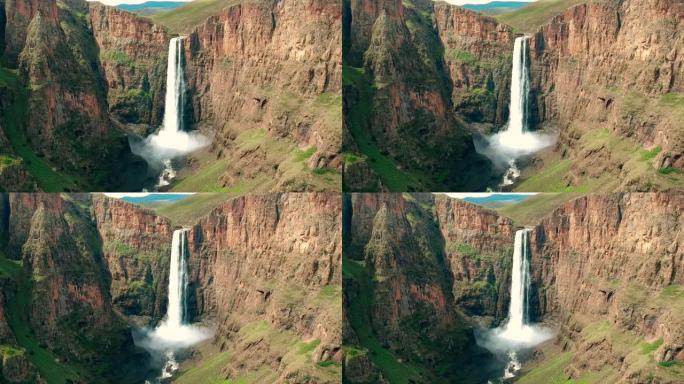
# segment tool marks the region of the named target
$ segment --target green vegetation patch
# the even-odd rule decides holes
[[[186,371],[181,372],[175,381],[176,383],[181,384],[207,383],[208,384],[224,384],[227,382],[223,377],[222,370],[230,362],[230,356],[228,352],[221,352],[212,356],[201,362],[201,364]]]
[[[473,64],[477,62],[477,58],[471,53],[463,50],[452,48],[446,50],[446,58],[452,60],[459,62],[463,64]]]
[[[518,225],[535,225],[545,216],[551,213],[552,211],[566,202],[582,195],[575,193],[540,193],[519,202],[496,209],[498,213],[511,219]]]
[[[169,218],[173,223],[184,225],[193,225],[198,219],[207,214],[220,205],[230,199],[230,196],[222,193],[199,193],[154,209],[157,214]]]
[[[498,21],[511,26],[518,32],[530,33],[534,32],[537,28],[548,22],[553,17],[562,13],[573,6],[587,2],[589,0],[540,0],[529,5],[508,13],[501,14],[496,17]]]
[[[569,159],[562,159],[548,166],[544,167],[541,171],[536,173],[519,184],[515,189],[519,191],[534,191],[557,192],[572,192],[573,188],[566,185],[566,184],[562,179],[569,171],[572,165],[572,161]]]
[[[117,64],[132,67],[134,64],[134,60],[124,52],[116,50],[105,51],[105,58]]]
[[[681,174],[684,172],[683,171],[677,168],[671,167],[666,167],[664,168],[659,168],[657,171],[658,173],[664,175],[677,174]]]
[[[661,151],[662,150],[661,146],[656,146],[656,147],[650,150],[642,150],[640,153],[640,160],[643,161],[647,161],[651,160],[657,156]]]
[[[1,355],[5,358],[24,355],[25,351],[25,349],[10,345],[0,345],[0,355]]]
[[[188,33],[194,27],[203,22],[209,17],[217,14],[224,9],[239,4],[245,0],[195,0],[187,5],[169,11],[156,14],[150,18],[157,24],[165,25],[172,33]]]
[[[18,71],[8,69],[0,67],[0,82],[12,92],[14,101],[10,107],[13,112],[4,114],[4,128],[6,136],[17,155],[22,159],[22,163],[35,178],[41,190],[48,192],[58,192],[89,189],[83,181],[72,176],[57,172],[50,164],[37,155],[31,147],[29,141],[24,132],[24,126],[28,113],[28,90],[23,87],[19,78]]]
[[[316,151],[317,150],[315,146],[313,146],[305,150],[301,150],[299,149],[295,150],[294,156],[294,160],[297,161],[304,161],[309,159]]]
[[[647,354],[651,354],[657,350],[663,343],[663,340],[664,339],[660,338],[650,343],[649,342],[645,342],[641,343],[640,347],[641,349],[641,353],[645,355]]]
[[[525,373],[516,383],[521,384],[566,384],[567,380],[564,371],[572,361],[573,357],[572,352],[566,352],[557,355],[547,360],[529,372]]]

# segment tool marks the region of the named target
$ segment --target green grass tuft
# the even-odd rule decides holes
[[[660,338],[650,343],[646,342],[641,343],[640,347],[641,349],[641,353],[645,355],[650,354],[657,350],[663,343],[663,340],[664,339]]]
[[[650,150],[642,150],[640,154],[640,157],[641,161],[647,161],[652,159],[656,157],[661,151],[662,150],[661,146],[658,146]]]

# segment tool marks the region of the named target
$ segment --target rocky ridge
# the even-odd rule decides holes
[[[341,166],[340,153],[340,100],[338,96],[341,86],[341,16],[339,3],[331,0],[282,1],[262,0],[231,5],[190,31],[186,48],[188,84],[192,99],[191,113],[195,122],[215,133],[212,148],[213,155],[219,159],[230,159],[228,168],[220,175],[219,186],[230,186],[266,175],[276,180],[271,190],[313,190],[322,189],[316,177],[306,176],[312,168],[338,170]],[[271,144],[273,140],[285,141],[302,150],[314,149],[303,165],[306,173],[294,172],[288,158],[289,152],[275,153],[278,146]],[[260,138],[256,146],[245,143],[247,137]],[[302,23],[302,15],[306,15],[306,21]]]
[[[684,165],[684,138],[678,128],[684,123],[681,112],[677,107],[684,92],[684,60],[682,52],[684,42],[681,25],[684,18],[684,4],[675,0],[590,1],[574,7],[555,17],[533,34],[531,41],[531,73],[533,100],[533,121],[559,131],[559,144],[564,157],[576,162],[564,180],[571,185],[578,184],[582,178],[596,178],[609,173],[624,181],[615,190],[644,190],[654,188],[656,181],[635,172],[613,145],[596,143],[597,129],[605,129],[610,135],[623,140],[630,140],[647,149],[658,148],[651,167],[658,169],[673,167],[681,169]]]

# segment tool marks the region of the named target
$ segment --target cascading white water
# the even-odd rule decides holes
[[[173,376],[179,367],[176,355],[177,350],[185,348],[211,337],[211,331],[200,328],[188,324],[189,319],[187,305],[189,279],[188,270],[188,243],[187,239],[188,233],[187,229],[174,230],[172,239],[169,272],[167,313],[162,323],[143,339],[138,341],[138,344],[151,351],[164,354],[165,360],[161,373],[158,377],[148,380],[147,383],[152,384],[159,383]]]
[[[506,323],[498,328],[491,330],[478,342],[490,350],[498,354],[505,354],[507,361],[503,375],[499,382],[504,382],[516,376],[522,366],[518,353],[522,350],[533,346],[551,338],[554,334],[551,330],[530,323],[529,309],[531,280],[530,271],[530,229],[520,229],[515,234],[512,268],[511,272],[510,301],[508,318]]]
[[[182,136],[183,131],[182,127],[185,107],[185,102],[184,98],[186,89],[184,76],[183,53],[183,37],[177,37],[171,39],[169,46],[167,73],[165,105],[165,111],[162,128],[157,135],[153,136],[151,142],[159,147],[182,150],[188,143]]]
[[[529,80],[528,53],[528,47],[529,37],[523,36],[515,39],[513,56],[511,86],[511,94],[509,112],[509,120],[506,132],[509,132],[511,138],[520,137],[523,133],[527,131],[528,105],[530,87]]]
[[[506,187],[514,184],[520,176],[520,170],[516,162],[517,158],[523,155],[530,154],[550,145],[555,141],[552,136],[529,131],[530,91],[529,42],[530,38],[525,36],[515,38],[512,60],[511,89],[509,107],[509,118],[504,130],[497,133],[486,139],[486,145],[476,142],[476,148],[478,152],[490,158],[494,163],[495,167],[504,172],[499,187]]]
[[[186,261],[187,237],[187,229],[180,229],[173,232],[168,293],[168,303],[166,324],[172,328],[179,328],[183,325],[186,318],[186,294],[188,282]]]
[[[200,149],[208,145],[209,141],[206,137],[196,132],[186,132],[183,126],[185,119],[186,95],[184,45],[185,37],[178,37],[170,39],[167,70],[165,105],[163,124],[157,133],[150,135],[141,143],[136,142],[131,144],[132,151],[146,159],[149,164],[160,172],[156,188],[167,186],[176,176],[176,172],[173,167],[172,159]]]
[[[529,318],[528,314],[530,278],[529,273],[530,268],[529,263],[529,229],[517,230],[515,236],[513,262],[512,266],[509,317],[501,336],[514,340],[524,341],[529,339],[530,327],[526,325]]]

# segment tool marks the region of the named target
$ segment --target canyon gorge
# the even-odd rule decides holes
[[[170,39],[180,37],[185,41],[178,54],[184,88],[177,93],[178,127],[185,132],[196,132],[208,138],[209,146],[172,158],[174,179],[161,189],[218,192],[339,190],[341,181],[340,133],[341,118],[341,6],[334,0],[262,0],[256,1],[206,0],[171,10],[168,14],[147,18],[96,2],[81,0],[1,0],[0,5],[0,117],[1,188],[10,191],[127,191],[158,188],[159,168],[131,151],[131,146],[165,128],[165,112],[172,107],[166,98]]]
[[[343,184],[344,191],[466,191],[503,190],[564,192],[665,190],[682,186],[684,142],[681,128],[684,124],[684,69],[682,25],[684,4],[676,0],[603,0],[573,1],[545,0],[492,17],[441,1],[421,0],[343,0],[344,117],[343,156],[345,160]],[[526,37],[529,86],[525,116],[529,130],[554,137],[548,147],[517,157],[519,172],[514,183],[501,185],[506,170],[477,148],[484,138],[507,130],[515,101],[511,99],[514,41]]]
[[[418,194],[346,194],[343,203],[343,345],[346,352],[343,367],[344,383],[604,383],[680,383],[684,377],[684,316],[683,243],[682,230],[684,193],[676,192],[624,193],[580,196],[541,194],[507,208],[495,210],[444,195]],[[498,325],[505,332],[516,318],[526,324],[536,323],[553,333],[551,338],[523,351],[520,370],[504,380],[507,356],[495,353],[481,340]],[[511,270],[522,262],[514,257],[514,246],[523,241],[520,233],[525,233],[529,273],[516,276]],[[511,293],[519,280],[528,280],[526,298],[512,301]],[[524,304],[526,313],[520,314],[520,304]]]
[[[0,260],[0,381],[11,383],[140,383],[160,377],[163,361],[139,345],[140,336],[156,327],[190,325],[212,330],[209,339],[177,352],[178,369],[161,382],[187,383],[208,382],[339,383],[341,379],[341,197],[335,193],[270,194],[231,198],[226,195],[199,194],[188,198],[187,202],[207,201],[198,217],[180,219],[167,209],[167,216],[158,215],[154,209],[98,194],[11,194],[0,195],[2,253]]]

